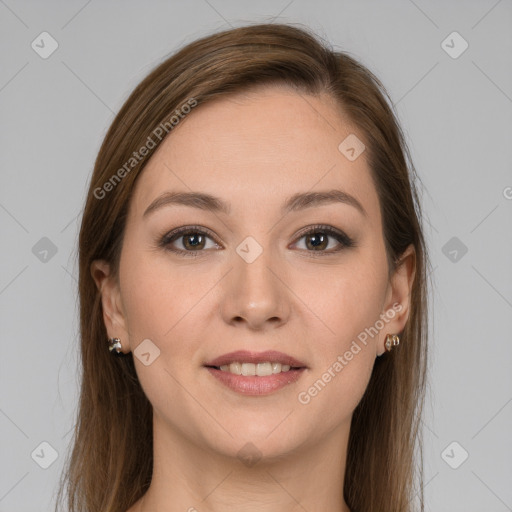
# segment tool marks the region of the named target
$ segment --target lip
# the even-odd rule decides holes
[[[233,374],[228,371],[223,371],[214,367],[208,366],[206,368],[211,375],[217,379],[224,385],[234,391],[244,395],[268,395],[287,386],[297,381],[306,370],[306,368],[295,369],[267,376],[246,376]]]
[[[239,350],[222,355],[204,364],[205,367],[218,367],[229,364],[234,362],[245,363],[272,362],[276,362],[287,365],[293,368],[300,369],[304,369],[308,368],[306,364],[287,354],[277,351],[272,350],[260,352],[253,352],[245,350]],[[267,377],[256,377],[259,379],[263,379]]]

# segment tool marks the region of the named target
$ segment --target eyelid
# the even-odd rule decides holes
[[[197,233],[195,232],[203,233],[213,239],[216,243],[220,245],[220,243],[217,238],[215,234],[208,228],[202,226],[194,225],[186,225],[188,226],[183,226],[172,230],[165,234],[162,238],[163,241],[168,241],[173,238],[183,234],[190,233]]]
[[[300,230],[296,235],[296,239],[299,239],[308,234],[316,232],[323,232],[328,234],[332,236],[337,235],[340,237],[345,238],[348,243],[352,239],[341,230],[329,225],[321,224],[316,224],[314,225],[308,226]]]

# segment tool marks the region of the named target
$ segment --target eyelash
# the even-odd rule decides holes
[[[205,235],[212,239],[216,244],[220,245],[215,236],[207,229],[197,226],[185,226],[174,230],[166,234],[160,239],[159,246],[164,249],[187,257],[198,257],[200,252],[205,252],[205,250],[188,251],[171,248],[169,244],[185,235],[196,234]],[[341,231],[327,225],[315,225],[310,227],[305,231],[298,235],[297,242],[305,236],[319,233],[327,235],[337,240],[342,245],[338,249],[326,251],[320,251],[306,250],[304,251],[315,257],[317,256],[322,257],[331,254],[338,253],[344,249],[352,247],[356,245],[354,240]]]

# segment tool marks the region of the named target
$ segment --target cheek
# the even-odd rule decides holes
[[[323,340],[322,352],[330,353],[344,351],[361,333],[365,333],[379,318],[386,291],[387,283],[385,268],[379,263],[366,261],[354,256],[353,260],[344,265],[316,270],[314,277],[303,272],[296,272],[294,291],[300,297],[304,304],[312,323],[317,324],[318,339]]]
[[[194,287],[195,277],[191,278],[187,269],[178,269],[159,255],[127,251],[125,258],[121,265],[120,272],[123,303],[132,352],[145,339],[151,340],[160,351],[157,358],[148,366],[134,357],[136,372],[145,394],[157,410],[171,410],[175,406],[170,397],[176,402],[180,400],[181,394],[180,382],[184,380],[181,375],[185,368],[179,361],[190,361],[197,347],[194,339],[200,340],[200,336],[195,336],[190,330],[190,320],[195,313],[202,291]],[[185,408],[186,400],[182,398],[181,406]]]
[[[360,254],[348,265],[317,273],[315,293],[309,292],[308,299],[311,310],[317,312],[322,322],[314,321],[322,330],[323,334],[315,338],[313,352],[315,366],[305,388],[301,389],[303,393],[301,403],[306,404],[310,410],[330,409],[338,420],[350,414],[361,399],[368,384],[376,357],[376,344],[380,317],[387,284],[385,259],[369,259]],[[301,293],[306,294],[312,279],[301,278]]]
[[[135,344],[146,338],[153,339],[158,344],[186,312],[192,308],[194,299],[186,271],[177,271],[163,258],[142,253],[132,253],[128,252],[121,264],[120,273],[123,302],[130,335],[134,337]]]
[[[377,338],[368,334],[379,318],[385,282],[365,266],[364,271],[344,272],[325,280],[324,293],[319,295],[315,307],[328,330],[322,330],[327,334],[315,338],[313,357],[315,364],[307,381],[299,391],[298,402],[304,406],[307,420],[313,426],[315,417],[324,417],[325,428],[332,428],[349,418],[360,401],[368,385],[376,358],[375,345]]]

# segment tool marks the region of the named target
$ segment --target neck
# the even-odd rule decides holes
[[[213,448],[200,444],[179,432],[174,431],[156,414],[153,421],[154,435],[154,461],[152,481],[147,493],[127,512],[257,512],[295,512],[307,510],[321,510],[325,512],[351,512],[343,500],[343,484],[345,471],[346,451],[350,424],[344,425],[323,438],[320,442],[298,448],[293,452],[269,457],[259,452],[255,444],[247,443],[239,455],[234,457],[216,452]]]

